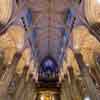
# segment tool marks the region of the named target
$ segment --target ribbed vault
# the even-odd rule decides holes
[[[74,100],[74,97],[76,98],[75,100],[83,100],[83,96],[84,97],[88,95],[94,100],[99,100],[100,95],[98,95],[97,91],[100,84],[100,63],[98,59],[100,59],[100,24],[99,26],[100,20],[100,4],[95,1],[97,0],[81,0],[80,4],[71,0],[12,0],[0,0],[0,100],[8,100],[6,97],[9,95],[11,98],[10,100],[32,100],[33,97],[36,98],[36,90],[35,82],[37,86],[38,80],[38,69],[41,62],[46,56],[51,56],[57,63],[59,67],[59,73],[57,73],[59,78],[58,83],[59,88],[61,85],[61,99],[67,96],[69,100]],[[86,94],[81,89],[84,84],[87,85]],[[14,81],[14,87],[12,84]],[[92,94],[92,88],[94,91]],[[31,94],[30,91],[34,91]],[[71,91],[69,94],[67,91]],[[89,88],[89,83],[90,85],[91,88]],[[10,86],[11,92],[9,89]],[[45,92],[48,94],[48,91]],[[71,92],[74,94],[70,94]],[[10,91],[10,93],[7,92]]]

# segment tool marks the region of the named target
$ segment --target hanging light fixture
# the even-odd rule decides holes
[[[83,99],[86,100],[91,100],[89,96],[87,96]]]

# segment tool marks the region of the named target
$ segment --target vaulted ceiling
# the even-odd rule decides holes
[[[0,18],[1,24],[9,25],[8,29],[1,34],[4,34],[0,36],[0,47],[4,52],[5,62],[6,64],[10,64],[12,60],[14,54],[18,51],[22,50],[22,56],[17,66],[17,72],[21,73],[23,68],[25,64],[30,64],[30,66],[34,66],[31,64],[34,63],[34,57],[32,55],[32,49],[25,40],[31,30],[34,30],[36,34],[36,39],[34,43],[32,42],[37,51],[36,57],[37,61],[39,61],[49,54],[50,55],[58,61],[59,61],[59,57],[61,53],[61,51],[63,40],[63,35],[62,30],[64,29],[69,32],[68,28],[64,22],[64,18],[67,8],[74,8],[73,6],[73,2],[69,0],[25,0],[25,2],[27,2],[23,8],[31,8],[32,12],[32,22],[31,29],[29,26],[28,29],[30,31],[25,31],[23,24],[20,18],[15,20],[12,25],[7,24],[8,21],[11,15],[12,3],[9,3],[13,0],[0,0],[0,7],[3,10],[0,10]],[[99,24],[100,22],[100,11],[99,13],[100,5],[98,4],[94,4],[95,0],[85,0],[85,2],[83,2],[79,5],[75,5],[75,10],[78,17],[76,17],[76,22],[72,31],[71,33],[70,31],[71,36],[69,38],[70,43],[69,44],[68,48],[64,48],[65,53],[64,54],[65,59],[63,60],[62,71],[62,78],[64,73],[66,73],[66,68],[68,65],[72,65],[74,69],[75,74],[77,74],[80,72],[78,66],[78,65],[74,56],[74,52],[77,51],[81,53],[83,55],[84,61],[87,65],[94,66],[95,66],[94,57],[94,52],[96,52],[100,53],[100,43],[96,38],[96,37],[92,35],[87,26],[83,24],[84,20],[84,16],[85,16],[90,24],[98,22]],[[19,6],[16,5],[14,9],[15,13],[12,15],[11,20],[14,19],[17,14],[17,18],[20,10],[21,11],[22,11],[21,4],[21,2]],[[30,72],[34,70],[34,67],[30,67]],[[9,2],[8,6],[5,2]],[[4,4],[2,8],[1,4]],[[93,11],[96,9],[97,12]],[[30,61],[31,58],[33,61]]]

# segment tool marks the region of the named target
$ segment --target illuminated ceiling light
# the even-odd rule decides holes
[[[100,4],[100,0],[96,0],[98,4]]]
[[[89,67],[91,65],[88,63],[86,63],[86,66]]]
[[[39,98],[42,100],[44,100],[44,96],[43,95]]]
[[[30,65],[30,61],[31,62],[29,57],[27,57],[26,61],[26,65]]]
[[[26,61],[26,65],[29,65],[31,63],[28,61]]]
[[[19,42],[17,45],[17,49],[20,51],[21,51],[23,47],[23,43],[24,42],[20,41]]]
[[[74,46],[75,49],[79,49],[79,46],[77,45]]]
[[[91,100],[89,96],[88,96],[83,99],[85,100]]]
[[[17,44],[17,49],[20,50],[22,49],[22,44],[20,43],[21,44]]]
[[[64,50],[64,48],[61,48],[61,52],[65,51]]]
[[[80,52],[80,47],[77,45],[75,45],[74,48],[75,52]]]

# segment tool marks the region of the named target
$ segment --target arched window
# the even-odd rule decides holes
[[[51,57],[45,57],[42,61],[39,68],[39,74],[41,78],[42,76],[42,78],[47,80],[52,79],[54,79],[57,74],[57,71],[58,67],[56,61]]]

